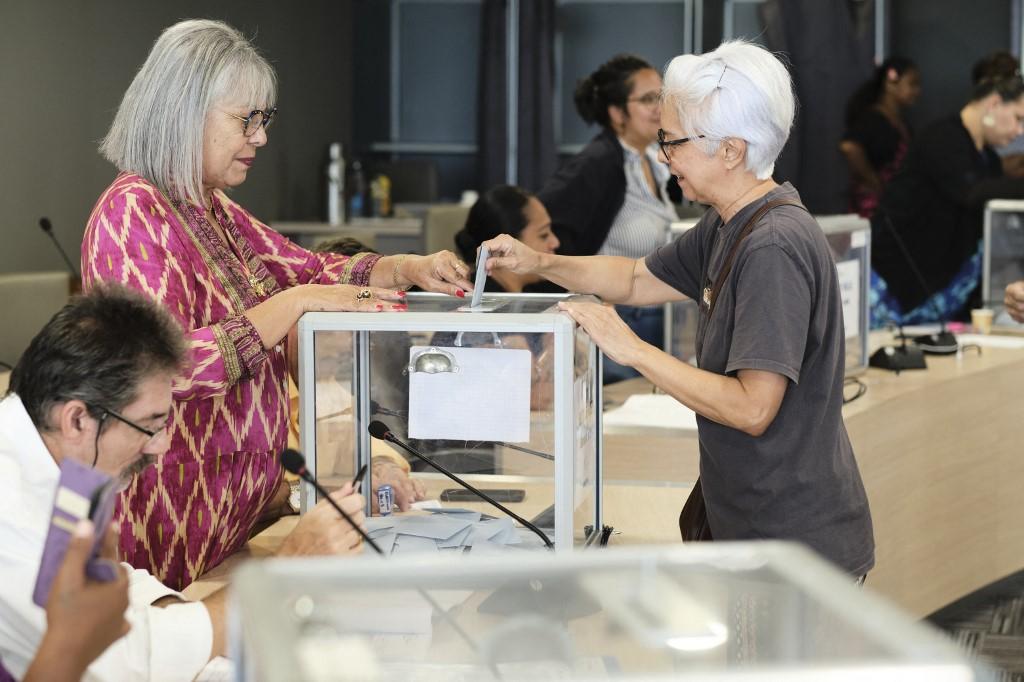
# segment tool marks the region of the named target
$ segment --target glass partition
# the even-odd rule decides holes
[[[762,680],[813,681],[846,680],[957,682],[994,679],[990,670],[970,661],[937,631],[906,616],[801,545],[773,542],[702,543],[686,548],[623,548],[567,553],[517,553],[513,562],[503,555],[424,558],[416,562],[365,557],[299,561],[268,560],[246,564],[236,579],[236,651],[241,651],[242,679],[367,680],[688,680],[723,681]]]

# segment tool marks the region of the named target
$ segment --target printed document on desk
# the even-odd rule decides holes
[[[602,421],[604,426],[625,427],[646,427],[691,430],[697,430],[696,414],[691,410],[671,396],[664,394],[636,394],[628,397],[623,405],[603,413]]]

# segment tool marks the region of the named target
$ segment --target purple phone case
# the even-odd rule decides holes
[[[116,486],[109,477],[74,460],[66,459],[62,465],[53,510],[33,593],[33,600],[37,605],[45,607],[53,582],[64,559],[74,526],[86,517],[65,509],[57,508],[62,488],[90,501],[88,514],[95,526],[95,539],[86,568],[86,575],[93,580],[108,581],[115,580],[117,567],[108,561],[97,558],[108,526],[112,517],[117,494]]]

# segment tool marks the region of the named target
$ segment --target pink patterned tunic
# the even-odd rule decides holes
[[[303,283],[348,283],[365,286],[378,256],[363,253],[352,258],[307,252],[261,223],[221,192],[215,192],[214,216],[231,243],[227,246],[205,219],[202,207],[171,201],[147,181],[135,174],[120,174],[99,199],[88,222],[82,245],[82,270],[85,289],[100,280],[118,281],[161,302],[184,327],[190,346],[190,367],[174,383],[174,416],[169,451],[134,481],[119,500],[120,548],[125,562],[150,571],[170,587],[182,589],[244,544],[283,475],[277,456],[287,443],[288,426],[287,356],[281,344],[267,352],[244,312],[283,289]]]

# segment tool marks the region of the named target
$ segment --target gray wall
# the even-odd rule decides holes
[[[278,70],[280,117],[271,128],[269,144],[259,152],[247,182],[232,195],[264,221],[322,219],[324,211],[324,167],[330,141],[352,144],[352,0],[303,0],[302,5],[279,0],[220,1],[181,0],[171,3],[119,0],[72,2],[64,0],[1,0],[0,5],[0,91],[4,101],[0,121],[0,272],[58,269],[63,263],[37,226],[39,216],[49,216],[65,249],[77,263],[82,232],[93,203],[117,171],[97,153],[97,141],[104,135],[122,95],[161,30],[181,18],[222,18],[250,36]]]
[[[993,51],[1010,49],[1013,13],[1011,0],[988,0],[984,2],[965,2],[961,0],[901,0],[890,4],[890,53],[911,58],[920,66],[922,81],[922,93],[917,103],[909,110],[908,117],[914,131],[920,132],[928,123],[959,111],[966,103],[971,87],[971,69],[975,62]]]

